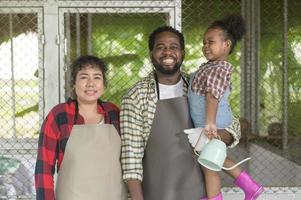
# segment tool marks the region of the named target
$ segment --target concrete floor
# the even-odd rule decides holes
[[[257,200],[301,200],[301,193],[297,194],[267,194],[263,193],[260,197],[259,196]],[[244,195],[242,194],[224,194],[223,196],[224,200],[244,200]]]
[[[301,188],[298,187],[294,188],[282,188],[273,187],[269,188],[265,188],[265,189],[264,193],[256,200],[301,200]],[[241,192],[238,193],[236,192],[229,191],[229,190],[225,188],[224,187],[222,191],[223,195],[223,199],[226,200],[244,200],[244,194]]]

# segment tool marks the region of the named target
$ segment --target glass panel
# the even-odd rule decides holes
[[[0,86],[0,180],[0,199],[21,199],[21,195],[25,199],[33,199],[35,194],[34,185],[34,178],[33,174],[34,168],[36,148],[39,125],[39,115],[38,111],[39,95],[39,84],[42,78],[38,76],[39,59],[38,34],[38,17],[37,13],[17,13],[12,11],[10,14],[0,14]],[[34,140],[34,144],[29,142]]]
[[[39,128],[38,101],[39,89],[38,87],[39,81],[37,72],[38,68],[38,47],[37,24],[37,14],[0,14],[0,23],[2,28],[0,30],[0,67],[0,82],[3,87],[0,88],[0,138],[30,138],[35,137]]]
[[[108,82],[108,86],[104,95],[104,99],[119,104],[122,96],[128,89],[133,84],[142,77],[146,76],[148,72],[152,69],[149,58],[148,43],[148,35],[158,26],[166,24],[168,18],[168,14],[162,14],[158,13],[154,14],[138,13],[100,14],[88,14],[84,13],[78,14],[73,13],[69,14],[65,14],[65,38],[67,38],[67,52],[66,65],[79,55],[92,54],[100,57],[104,59],[108,66],[107,78]],[[69,71],[67,71],[66,77],[67,97],[70,95],[69,78]]]

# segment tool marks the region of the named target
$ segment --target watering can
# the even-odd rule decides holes
[[[230,167],[229,168],[223,167],[227,154],[227,149],[226,145],[221,139],[218,135],[218,139],[211,139],[210,141],[203,131],[203,128],[195,128],[193,129],[185,129],[184,131],[188,136],[189,141],[192,145],[194,147],[194,151],[197,156],[198,154],[198,162],[203,166],[211,170],[216,171],[221,171],[222,169],[227,170],[231,170],[233,169],[244,162],[251,159],[250,157],[249,157]]]
[[[223,167],[227,154],[226,144],[222,141],[220,139],[211,139],[203,148],[200,154],[198,154],[195,150],[195,153],[199,156],[198,158],[198,162],[203,166],[211,170],[216,171],[227,170],[231,170],[233,169],[244,162],[251,159],[250,157],[247,158],[241,161],[233,166],[228,168],[224,167]]]

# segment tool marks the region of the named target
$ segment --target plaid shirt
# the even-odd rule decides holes
[[[229,62],[223,61],[211,61],[201,65],[199,69],[196,71],[192,84],[192,91],[200,95],[203,95],[207,93],[211,93],[216,99],[220,100],[220,99],[228,87],[230,87],[230,83],[232,70],[232,66]]]
[[[151,128],[155,113],[157,100],[156,85],[153,72],[151,74],[134,85],[124,97],[122,101],[120,119],[122,146],[121,161],[123,173],[123,178],[125,181],[130,180],[138,180],[142,181],[143,177],[143,164],[142,162],[144,154],[144,150],[151,131]],[[240,136],[240,126],[238,121],[235,117],[230,127],[226,129],[233,137],[234,141],[230,146],[234,146],[238,143]],[[186,96],[188,89],[185,83],[183,89],[183,94]],[[184,75],[184,79],[188,80],[188,76]]]
[[[58,171],[62,162],[64,155],[65,148],[73,126],[75,124],[84,124],[84,119],[79,113],[76,118],[76,101],[69,99],[66,103],[59,104],[52,109],[47,116],[43,123],[40,133],[39,139],[37,160],[35,170],[36,199],[41,200],[55,200],[54,189],[54,185],[53,176],[55,172],[55,165],[57,160],[57,171]],[[104,115],[104,119],[105,123],[109,124],[113,124],[119,133],[119,108],[113,104],[108,102],[103,102],[99,101],[98,112]]]

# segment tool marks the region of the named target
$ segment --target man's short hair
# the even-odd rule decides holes
[[[180,42],[181,48],[183,51],[185,48],[185,42],[183,34],[174,28],[170,26],[161,26],[154,30],[149,36],[148,47],[149,45],[149,51],[152,51],[154,47],[155,40],[158,34],[162,33],[163,32],[170,32],[176,34],[178,37]]]

